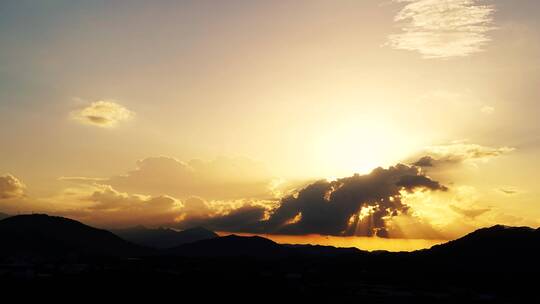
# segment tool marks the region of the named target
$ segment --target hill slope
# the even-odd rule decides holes
[[[497,225],[487,228],[479,229],[461,238],[442,244],[434,246],[429,249],[411,253],[414,256],[422,263],[437,264],[441,267],[445,267],[462,270],[472,271],[485,270],[494,271],[498,270],[509,271],[531,271],[540,270],[540,266],[538,262],[538,256],[540,256],[540,230],[527,227],[512,227]]]
[[[2,247],[0,257],[56,257],[60,258],[68,255],[97,256],[122,256],[139,255],[149,253],[148,249],[127,242],[108,231],[94,228],[70,219],[39,214],[17,215],[0,221],[0,243]]]

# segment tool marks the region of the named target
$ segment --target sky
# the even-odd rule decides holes
[[[3,0],[0,4],[0,125],[0,213],[44,212],[70,217],[99,227],[160,226],[183,228],[199,224],[218,231],[299,236],[316,235],[373,237],[401,239],[449,240],[478,228],[495,224],[540,226],[539,186],[540,115],[540,2],[532,0],[477,0],[204,1],[60,1]]]

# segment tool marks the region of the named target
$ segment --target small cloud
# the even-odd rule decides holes
[[[491,40],[487,33],[492,30],[493,16],[495,9],[493,5],[478,5],[476,0],[394,0],[399,3],[406,3],[393,20],[402,24],[402,34],[389,35],[389,44],[392,48],[419,52],[425,58],[444,58],[466,56],[482,51],[482,47]]]
[[[455,212],[471,219],[474,219],[479,216],[491,210],[490,208],[467,209],[461,208],[460,208],[454,205],[450,205],[449,207]]]
[[[494,113],[495,109],[494,107],[486,105],[484,105],[480,110],[483,114],[490,115]]]
[[[94,102],[87,106],[71,113],[71,117],[81,123],[106,128],[110,128],[114,127],[119,123],[130,119],[136,114],[116,102],[112,101],[101,100]]]
[[[25,196],[24,191],[26,187],[19,179],[10,174],[5,175],[0,177],[0,199],[5,199],[20,198]]]
[[[515,189],[511,188],[501,188],[497,189],[497,190],[506,195],[514,195],[518,193],[519,192]]]

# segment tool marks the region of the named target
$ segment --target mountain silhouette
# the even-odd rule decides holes
[[[21,215],[9,217],[0,221],[0,242],[2,246],[0,257],[15,257],[20,258],[25,257],[34,258],[49,257],[63,258],[68,255],[87,256],[119,256],[142,255],[150,253],[149,249],[127,242],[108,231],[94,228],[70,219],[39,214]]]
[[[540,270],[538,259],[540,255],[540,230],[527,227],[513,227],[500,225],[496,225],[491,227],[479,229],[461,238],[442,244],[433,246],[432,248],[418,252],[419,258],[428,261],[434,261],[441,266],[471,270],[491,270],[494,268],[498,268],[502,270],[521,270],[525,271]]]
[[[364,252],[356,248],[338,248],[330,246],[310,245],[284,245],[276,243],[274,241],[258,236],[239,236],[234,234],[217,238],[199,241],[169,249],[163,254],[170,255],[200,257],[245,257],[268,258],[303,257],[329,257],[358,254]]]
[[[239,257],[243,256],[258,257],[284,257],[287,253],[287,248],[263,237],[255,236],[246,237],[242,236],[233,235],[231,235],[185,244],[168,250],[164,253],[168,255],[203,257]]]
[[[80,293],[99,282],[108,289],[95,288],[97,294],[134,294],[144,290],[153,295],[167,291],[176,291],[180,285],[184,296],[219,295],[244,296],[250,299],[267,293],[269,285],[276,299],[291,298],[332,301],[336,299],[361,300],[368,303],[395,303],[397,298],[402,303],[539,303],[540,295],[536,293],[536,280],[530,280],[540,273],[538,258],[540,254],[540,230],[524,227],[495,226],[477,230],[461,238],[427,249],[411,252],[364,251],[354,248],[336,248],[331,246],[280,244],[262,237],[230,235],[186,243],[172,248],[152,249],[133,244],[108,231],[90,227],[70,219],[37,214],[13,216],[0,221],[0,284],[11,291],[11,285],[27,291],[32,286],[38,286],[42,292],[52,291],[56,297],[58,286]],[[118,289],[121,284],[126,284],[126,289]]]
[[[166,228],[150,229],[143,226],[137,226],[132,228],[112,230],[113,233],[130,242],[144,246],[162,249],[176,247],[180,245],[197,241],[215,238],[219,236],[214,232],[201,227],[196,227],[180,231]]]
[[[10,215],[5,213],[0,212],[0,220],[2,220],[6,218],[10,217]]]

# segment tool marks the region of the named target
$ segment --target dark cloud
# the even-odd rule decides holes
[[[382,236],[386,234],[386,220],[401,213],[406,213],[409,207],[401,201],[400,191],[412,192],[416,189],[437,190],[446,191],[445,187],[423,175],[417,168],[399,164],[388,169],[378,168],[365,175],[356,175],[330,182],[320,181],[309,186],[299,192],[297,196],[290,196],[283,199],[281,204],[272,214],[267,223],[268,232],[302,234],[314,233],[333,235],[369,235],[378,234]],[[300,213],[302,218],[297,222],[289,224],[286,223]]]
[[[414,166],[423,167],[432,167],[433,165],[434,159],[430,156],[426,156],[422,157],[417,161],[413,163]]]
[[[435,191],[447,191],[446,187],[424,175],[415,167],[400,164],[386,169],[378,168],[365,175],[356,175],[331,181],[322,180],[312,183],[295,194],[283,198],[275,209],[271,209],[256,205],[247,205],[223,215],[218,215],[211,217],[186,220],[182,225],[197,223],[219,230],[261,233],[286,234],[359,235],[368,236],[377,235],[385,238],[389,235],[386,226],[388,220],[401,214],[406,214],[409,208],[401,199],[402,191],[411,192],[416,190]]]
[[[431,190],[440,190],[444,191],[449,190],[444,186],[440,184],[440,183],[429,178],[423,175],[405,175],[400,178],[396,185],[402,187],[406,189],[413,189],[421,188]]]
[[[220,214],[213,216],[191,217],[190,215],[177,226],[185,229],[186,228],[198,226],[203,226],[210,229],[218,231],[239,232],[260,233],[264,232],[264,222],[263,222],[266,211],[264,207],[258,205],[246,204],[225,214]]]

